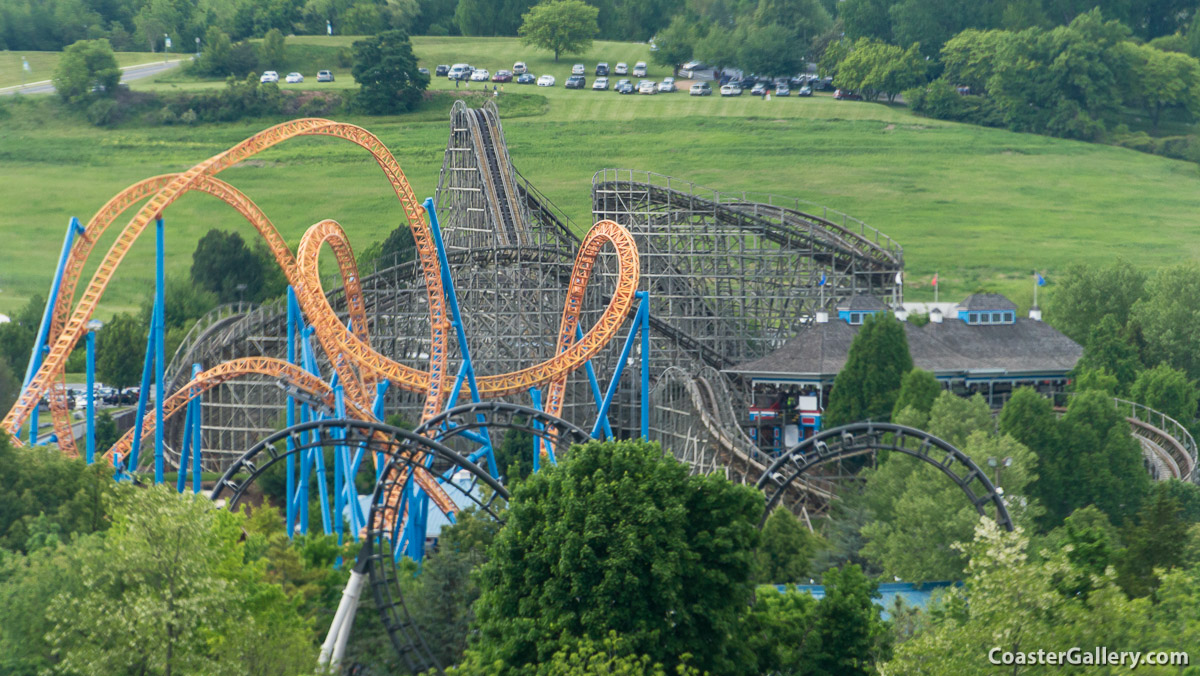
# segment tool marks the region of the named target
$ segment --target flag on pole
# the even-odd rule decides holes
[[[327,20],[327,35],[331,36],[332,34],[332,25],[330,20]]]
[[[826,276],[824,272],[823,271],[821,278],[819,282],[819,286],[824,286],[826,283]]]
[[[895,279],[895,283],[900,286],[903,282],[902,281],[902,274],[899,270],[896,274]]]
[[[938,285],[938,275],[935,271],[935,274],[932,279],[931,285],[935,287]]]
[[[1039,273],[1035,272],[1037,285],[1040,286],[1045,286],[1046,282],[1043,276]]]
[[[22,57],[23,66],[23,70],[27,72],[31,72],[31,68],[29,63],[28,62],[25,57]]]

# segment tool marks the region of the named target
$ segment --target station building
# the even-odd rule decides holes
[[[924,326],[909,322],[903,310],[895,315],[902,321],[915,367],[932,372],[943,387],[965,397],[979,392],[993,408],[1001,406],[1015,388],[1028,385],[1048,396],[1064,390],[1082,353],[1081,346],[1041,320],[1040,311],[1035,308],[1028,317],[1019,317],[1014,303],[1000,294],[973,294],[944,313],[935,306]],[[838,307],[836,319],[821,311],[806,330],[767,356],[726,369],[724,373],[746,385],[753,397],[743,426],[763,449],[784,449],[821,430],[821,418],[837,374],[846,363],[851,343],[867,317],[888,311],[884,304],[874,296],[856,295]]]

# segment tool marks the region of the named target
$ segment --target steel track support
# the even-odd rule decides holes
[[[649,302],[649,293],[645,291],[638,291],[634,294],[640,301],[634,320],[628,333],[608,388],[597,415],[597,419],[589,435],[594,439],[598,439],[609,409],[616,394],[619,382],[636,340],[648,324]],[[643,402],[642,431],[643,438],[648,436],[648,402],[649,392],[645,389],[641,395]],[[647,362],[649,351],[646,345],[648,333],[643,336],[643,383],[648,382],[648,367]]]
[[[85,458],[88,465],[93,464],[95,451],[95,408],[94,404],[95,386],[95,358],[96,332],[92,330],[87,333],[86,342],[87,413]]]

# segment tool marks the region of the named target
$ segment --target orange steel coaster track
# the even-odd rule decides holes
[[[425,394],[422,421],[440,413],[450,395],[449,350],[450,323],[437,253],[425,210],[416,198],[397,161],[378,138],[360,127],[321,119],[299,119],[271,127],[183,172],[146,179],[118,193],[94,215],[71,249],[53,311],[48,353],[28,386],[0,424],[17,445],[22,443],[17,434],[44,394],[49,399],[61,451],[77,455],[66,404],[63,376],[67,358],[81,337],[115,271],[141,233],[175,200],[193,189],[210,194],[236,209],[265,239],[344,387],[348,416],[371,421],[368,393],[383,378],[403,389]],[[394,361],[370,348],[364,306],[356,263],[344,230],[333,220],[323,220],[307,230],[295,255],[260,208],[236,189],[214,175],[290,138],[319,134],[347,140],[369,151],[390,182],[402,206],[415,243],[427,292],[432,337],[429,370],[423,372]],[[486,398],[510,395],[548,384],[547,413],[560,414],[567,376],[597,354],[617,333],[631,307],[638,284],[639,258],[632,236],[618,224],[604,219],[590,229],[575,260],[554,357],[523,370],[477,378],[479,395]],[[334,393],[324,381],[283,360],[261,357],[231,360],[202,372],[164,401],[163,420],[186,408],[186,402],[223,383],[252,373],[279,378],[329,403]],[[579,341],[573,341],[594,262],[606,242],[617,253],[618,279],[611,299],[598,321]],[[329,304],[318,274],[319,251],[328,243],[336,256],[349,308],[352,331],[340,321]],[[71,304],[85,264],[96,242],[118,217],[149,196],[149,200],[132,217],[104,257],[73,310]],[[416,478],[442,511],[455,511],[454,504],[429,475]],[[108,460],[129,450],[135,433],[131,430],[104,454]],[[147,417],[142,438],[153,436],[154,418]]]

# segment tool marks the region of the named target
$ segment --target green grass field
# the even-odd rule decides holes
[[[534,73],[550,72],[560,79],[557,88],[507,85],[500,102],[511,154],[518,169],[583,227],[590,222],[590,185],[593,172],[608,167],[643,169],[681,177],[721,190],[770,192],[807,199],[855,215],[904,245],[908,299],[930,299],[929,277],[940,271],[942,299],[953,300],[980,288],[996,289],[1026,307],[1032,296],[1031,271],[1039,268],[1051,282],[1073,260],[1106,261],[1122,256],[1148,269],[1200,256],[1200,169],[1192,164],[1116,148],[917,118],[901,107],[837,101],[821,96],[808,99],[693,98],[681,93],[642,97],[561,88],[571,64],[647,60],[647,45],[597,42],[593,53],[553,65],[550,56],[524,48],[514,39],[417,38],[414,45],[423,65],[464,61],[494,70],[524,59]],[[117,191],[144,177],[183,170],[279,120],[195,127],[101,130],[51,114],[35,96],[6,104],[0,128],[0,310],[9,314],[34,293],[46,294],[68,217],[87,218]],[[221,175],[260,204],[293,246],[309,224],[333,217],[345,226],[356,248],[366,247],[400,223],[402,215],[378,169],[360,149],[329,138],[289,141]],[[447,114],[455,94],[448,92],[407,117],[340,117],[374,131],[394,152],[420,197],[433,194],[449,130]],[[168,274],[186,275],[196,240],[211,227],[236,229],[249,238],[254,232],[208,196],[188,195],[167,211]],[[122,267],[102,306],[101,317],[138,306],[152,278],[152,238],[146,235]],[[355,38],[292,38],[294,45],[312,41],[332,53]],[[153,88],[213,86],[202,82],[159,82]],[[336,68],[339,87],[353,84],[348,73]],[[454,89],[444,78],[434,78],[434,90]],[[103,238],[97,252],[106,250],[116,231]],[[650,77],[666,74],[652,67]]]
[[[36,52],[0,51],[0,89],[23,84],[52,79],[62,52]],[[117,52],[116,56],[119,66],[137,65],[162,60],[162,54],[135,52]],[[31,70],[27,73],[22,72],[22,56],[29,62]]]

